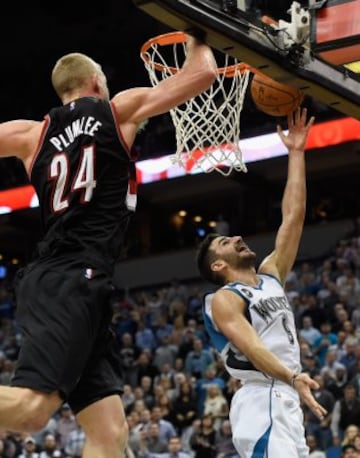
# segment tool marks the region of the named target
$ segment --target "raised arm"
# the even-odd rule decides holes
[[[187,49],[187,56],[181,69],[174,75],[162,81],[154,87],[146,87],[130,89],[119,93],[112,99],[118,114],[118,120],[127,143],[131,144],[136,133],[138,125],[147,119],[154,116],[167,112],[171,109],[183,103],[208,89],[215,80],[217,72],[217,66],[211,49],[204,43],[189,35],[188,34],[186,43]]]
[[[296,258],[302,233],[306,210],[306,181],[304,149],[309,131],[315,119],[312,116],[307,123],[307,110],[299,108],[296,112],[288,117],[288,124],[289,132],[287,136],[279,126],[277,127],[278,133],[282,141],[289,151],[288,158],[288,175],[282,201],[282,222],[277,234],[276,238],[274,251],[264,260],[259,269],[260,272],[274,274],[283,284]]]

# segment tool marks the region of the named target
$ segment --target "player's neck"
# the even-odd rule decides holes
[[[259,278],[257,275],[255,268],[249,268],[247,269],[239,269],[231,271],[227,277],[227,279],[229,283],[239,281],[239,282],[247,284],[247,285],[256,287],[259,283]]]

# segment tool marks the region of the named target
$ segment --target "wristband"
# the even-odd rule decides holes
[[[293,374],[290,379],[290,386],[295,389],[295,382],[296,378],[301,374],[297,372]]]

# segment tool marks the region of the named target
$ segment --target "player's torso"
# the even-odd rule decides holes
[[[31,168],[31,182],[36,190],[39,200],[46,241],[49,245],[57,242],[62,250],[86,250],[93,249],[106,255],[116,256],[119,246],[114,237],[125,230],[129,215],[136,205],[135,168],[115,122],[110,102],[89,97],[79,99],[64,106],[51,110],[47,117],[39,147]]]
[[[247,304],[246,315],[253,328],[260,337],[267,349],[276,354],[283,364],[294,370],[300,370],[299,355],[299,347],[297,339],[293,313],[281,285],[276,278],[268,275],[259,275],[260,282],[256,288],[238,282],[227,285],[224,288],[232,291],[243,299]],[[238,349],[224,336],[220,333],[212,319],[211,310],[211,295],[206,297],[204,304],[207,328],[214,341],[230,374],[236,378],[244,380],[260,379],[264,377]]]

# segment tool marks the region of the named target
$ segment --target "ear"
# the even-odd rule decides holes
[[[227,263],[223,260],[219,259],[215,261],[210,265],[211,270],[215,272],[219,272],[225,268],[226,264]]]

